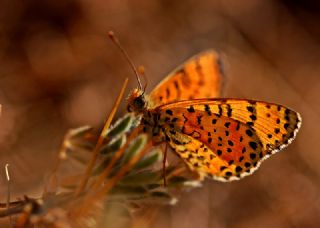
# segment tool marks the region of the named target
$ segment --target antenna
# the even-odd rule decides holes
[[[128,62],[130,65],[136,76],[139,86],[140,90],[143,90],[141,82],[139,76],[139,74],[136,67],[126,51],[124,50],[119,41],[115,36],[113,31],[109,31],[108,34],[109,37],[120,50],[125,57]]]
[[[143,93],[145,93],[146,88],[148,84],[148,78],[146,74],[144,66],[142,66],[142,65],[138,67],[138,70],[139,74],[143,76],[145,83],[143,90]]]

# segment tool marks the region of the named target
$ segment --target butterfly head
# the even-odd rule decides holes
[[[147,102],[145,97],[144,92],[138,89],[135,89],[129,96],[127,100],[127,108],[128,112],[132,112],[141,113],[147,108]]]

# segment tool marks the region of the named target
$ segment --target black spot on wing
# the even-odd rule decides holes
[[[289,123],[285,123],[284,126],[284,127],[287,131],[289,127]]]
[[[166,88],[166,97],[168,100],[170,96],[170,92],[169,88]]]
[[[177,81],[175,79],[174,84],[174,86],[176,90],[177,94],[176,100],[180,100],[181,96],[181,90]]]
[[[237,132],[240,128],[240,121],[237,120],[236,130]]]
[[[252,141],[251,142],[250,140],[249,145],[253,150],[256,150],[257,148],[257,143]]]
[[[254,108],[251,106],[247,106],[247,109],[248,111],[253,113],[254,112]]]
[[[238,166],[236,166],[235,171],[237,172],[241,172],[243,170],[242,167]]]
[[[196,64],[196,70],[199,78],[198,83],[199,86],[203,86],[205,84],[204,77],[202,70],[202,68],[199,62],[199,59],[197,59]]]
[[[206,104],[205,107],[205,111],[210,117],[212,114],[210,108],[210,106]]]
[[[222,116],[223,110],[221,105],[218,105],[219,111],[218,116]]]
[[[190,113],[194,113],[195,111],[194,107],[191,105],[188,109],[187,107],[187,111]]]
[[[246,134],[250,137],[254,136],[253,135],[253,133],[251,129],[247,129],[246,132]]]
[[[181,75],[181,79],[182,83],[185,88],[189,88],[191,84],[190,76],[189,75],[184,69],[181,69],[176,73]]]
[[[172,110],[168,109],[164,112],[167,112],[165,113],[172,116],[173,114]]]
[[[232,116],[232,110],[230,104],[228,104],[226,105],[227,111],[227,116],[230,117]]]
[[[257,118],[256,115],[253,114],[249,116],[253,122],[254,121],[258,119]]]
[[[202,116],[197,116],[197,124],[200,125],[201,125],[201,122]]]

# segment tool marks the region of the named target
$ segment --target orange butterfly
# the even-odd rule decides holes
[[[237,180],[255,171],[263,160],[290,144],[295,137],[301,125],[301,117],[298,113],[284,106],[267,102],[243,99],[216,98],[221,94],[223,86],[223,74],[219,56],[216,52],[209,50],[192,58],[175,70],[154,89],[149,96],[144,94],[141,88],[135,90],[129,95],[127,103],[128,110],[142,117],[141,124],[144,130],[155,143],[167,143],[186,164],[193,171],[197,172],[202,179],[206,176],[223,181]]]

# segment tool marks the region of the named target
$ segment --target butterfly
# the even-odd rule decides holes
[[[301,117],[298,113],[282,105],[261,101],[245,99],[219,98],[223,88],[224,75],[220,55],[212,49],[196,55],[177,68],[168,76],[147,96],[142,89],[135,89],[129,96],[127,100],[128,111],[141,116],[141,125],[144,131],[156,144],[167,143],[192,171],[197,172],[200,178],[208,177],[222,181],[237,180],[254,172],[265,159],[289,145],[295,137],[301,125]]]

